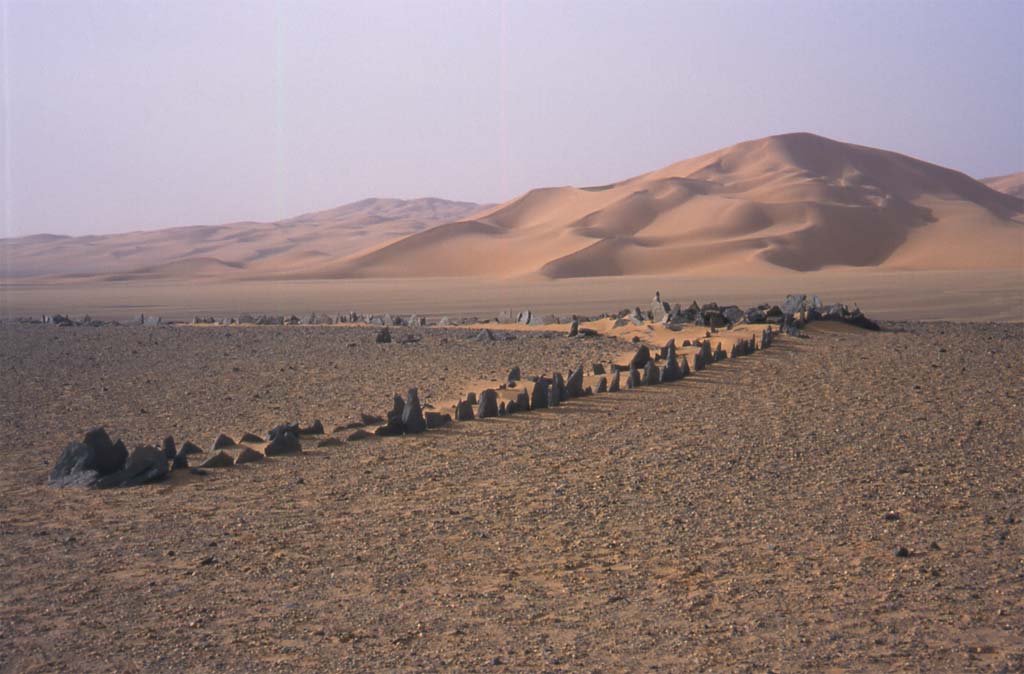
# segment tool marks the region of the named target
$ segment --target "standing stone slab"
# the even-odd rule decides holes
[[[427,428],[418,396],[418,391],[415,387],[409,389],[403,408],[401,415],[401,419],[404,432],[413,434],[424,432]]]
[[[479,401],[477,411],[477,417],[482,419],[499,415],[499,408],[497,396],[497,392],[493,389],[487,389],[482,391],[479,397]]]

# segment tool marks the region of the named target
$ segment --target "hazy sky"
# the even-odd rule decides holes
[[[3,236],[44,232],[78,234],[286,217],[371,196],[430,197],[499,202],[536,186],[604,184],[744,140],[798,129],[906,153],[981,177],[1024,170],[1024,2],[820,2],[486,1],[156,2],[2,0]]]

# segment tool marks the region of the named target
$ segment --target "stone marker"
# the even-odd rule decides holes
[[[598,380],[597,387],[595,392],[599,394],[607,392],[608,386],[607,378],[605,376],[601,376]]]
[[[270,456],[292,454],[301,452],[301,445],[297,436],[289,432],[283,432],[276,435],[272,441],[268,444],[264,450],[264,454],[269,457]]]
[[[531,409],[534,410],[547,408],[549,405],[549,382],[546,378],[540,377],[534,383],[531,398]]]
[[[164,479],[169,473],[169,463],[161,450],[151,445],[139,446],[128,456],[123,469],[100,478],[96,483],[97,488],[106,488],[135,486]]]
[[[324,428],[322,422],[319,420],[315,420],[310,426],[299,430],[299,435],[320,435],[324,434]]]
[[[526,412],[530,410],[530,394],[524,389],[519,391],[515,400],[516,408],[515,412]]]
[[[495,389],[487,389],[481,392],[476,416],[481,419],[489,417],[498,416],[499,410],[497,395]]]
[[[452,422],[452,417],[448,414],[433,412],[425,412],[424,415],[425,424],[427,429],[435,429],[449,426]]]
[[[628,389],[632,389],[641,385],[641,379],[638,369],[632,362],[630,365],[626,384]]]
[[[507,382],[511,383],[520,381],[522,377],[520,368],[517,366],[513,366],[509,372],[507,378]]]
[[[660,384],[660,370],[653,360],[651,360],[645,365],[642,385],[651,386]]]
[[[575,337],[579,334],[580,324],[579,319],[573,319],[570,325],[568,333],[568,337]]]
[[[593,363],[592,365],[593,375],[603,375],[607,373],[602,363]]]
[[[272,441],[280,435],[287,433],[297,437],[301,434],[298,423],[290,423],[286,422],[277,426],[269,431],[267,437],[268,441]]]
[[[608,392],[610,393],[619,392],[620,388],[620,372],[618,368],[613,368],[612,377],[608,386]]]
[[[643,368],[651,359],[650,349],[645,345],[641,345],[636,352],[630,362],[630,366],[633,368]]]
[[[474,420],[473,404],[467,399],[459,402],[456,406],[455,413],[455,420],[461,422]]]
[[[402,411],[401,418],[403,429],[405,433],[420,433],[425,431],[427,427],[422,413],[422,409],[419,401],[417,388],[414,387],[409,389],[405,403]]]
[[[241,444],[250,443],[261,443],[265,440],[250,432],[245,432],[241,437],[239,441]]]
[[[376,335],[375,340],[376,343],[381,344],[391,343],[392,341],[391,333],[387,327],[383,327]]]
[[[176,444],[173,436],[166,436],[162,442],[162,450],[165,456],[169,461],[173,461],[177,454]]]
[[[184,456],[197,454],[201,454],[203,453],[201,449],[193,443],[187,440],[181,447],[178,453],[179,456]]]
[[[230,467],[234,465],[234,460],[232,456],[225,451],[221,450],[212,455],[200,464],[200,468],[217,468]]]
[[[227,435],[222,433],[214,441],[211,451],[216,451],[226,447],[231,447],[236,445],[235,441]]]
[[[583,368],[582,365],[571,372],[566,382],[566,392],[567,398],[572,398],[581,397],[583,394]]]

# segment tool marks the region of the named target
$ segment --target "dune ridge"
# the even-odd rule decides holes
[[[994,190],[1020,198],[1024,199],[1024,171],[1010,174],[982,179],[982,182]]]
[[[595,187],[558,187],[537,189],[477,215],[470,221],[450,223],[353,257],[303,271],[306,277],[535,276],[553,278],[692,273],[759,273],[864,268],[895,270],[996,269],[1019,267],[1024,259],[1024,200],[997,191],[962,173],[893,152],[845,143],[806,133],[794,133],[745,142],[618,182]]]

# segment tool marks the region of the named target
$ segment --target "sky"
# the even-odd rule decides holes
[[[437,197],[494,204],[540,186],[606,184],[740,141],[800,130],[905,153],[980,177],[1024,171],[1024,1],[822,2],[488,0],[227,2],[214,0],[158,2],[0,0],[3,203],[0,237],[44,233],[79,235],[249,220],[274,220],[370,197]]]

